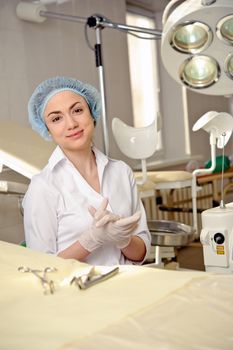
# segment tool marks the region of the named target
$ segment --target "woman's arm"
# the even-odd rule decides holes
[[[45,183],[37,178],[33,179],[23,200],[24,218],[24,228],[26,243],[29,248],[46,253],[52,254],[56,254],[57,250],[57,225],[56,198]]]
[[[67,259],[75,259],[81,261],[81,262],[85,260],[85,258],[91,253],[83,247],[78,240],[76,242],[72,244],[72,245],[60,252],[59,252],[57,256]]]
[[[122,249],[122,252],[126,258],[130,260],[139,262],[143,260],[145,260],[144,259],[146,252],[146,246],[144,242],[140,237],[136,236],[132,236],[131,240],[128,246]]]
[[[137,227],[128,246],[123,249],[122,250],[123,255],[128,259],[134,262],[141,263],[144,261],[149,254],[151,246],[151,235],[148,229],[147,222],[146,213],[138,192],[138,188],[137,187],[135,177],[131,168],[129,173],[131,192],[132,204],[132,208],[133,212],[140,211],[141,217]]]
[[[29,248],[51,254],[56,254],[63,258],[72,259],[76,259],[82,262],[90,253],[77,241],[67,248],[61,251],[57,254],[57,228],[56,197],[50,192],[48,188],[45,188],[43,182],[38,182],[31,185],[24,199],[23,205],[24,209],[24,226],[26,243]]]

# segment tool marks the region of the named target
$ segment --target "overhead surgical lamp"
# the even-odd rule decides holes
[[[183,1],[180,5],[181,0],[172,0],[165,9],[163,19],[163,27],[161,49],[161,54],[164,65],[169,73],[176,81],[197,92],[213,95],[229,95],[233,93],[233,0],[189,0]],[[169,14],[175,4],[176,8]]]

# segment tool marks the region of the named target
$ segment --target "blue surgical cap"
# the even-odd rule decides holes
[[[82,96],[86,101],[90,109],[91,115],[96,122],[100,117],[101,109],[100,95],[98,91],[92,86],[76,79],[68,77],[58,76],[53,78],[47,79],[37,86],[29,100],[28,106],[29,120],[33,130],[39,133],[43,138],[47,140],[52,140],[44,120],[44,111],[47,104],[51,97],[52,97],[59,92],[66,91],[72,91]]]

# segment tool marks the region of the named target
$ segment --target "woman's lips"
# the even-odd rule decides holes
[[[73,133],[69,135],[67,135],[67,138],[80,138],[83,134],[83,130],[79,131]]]

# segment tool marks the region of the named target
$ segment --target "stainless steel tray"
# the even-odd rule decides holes
[[[148,227],[152,237],[152,246],[169,246],[178,247],[185,246],[194,240],[195,233],[195,229],[193,227],[179,222],[167,220],[147,220]]]

